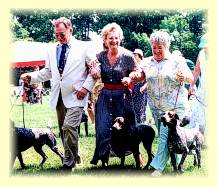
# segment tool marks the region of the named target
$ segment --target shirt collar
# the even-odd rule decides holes
[[[165,54],[165,58],[162,60],[161,61],[161,62],[167,60],[171,59],[171,54],[172,53],[168,52]],[[154,58],[154,56],[152,56],[151,60],[155,62],[157,62]]]
[[[72,44],[74,39],[75,39],[74,36],[71,35],[70,38],[69,42],[67,44],[68,47],[70,48]],[[62,43],[61,45],[58,41],[57,46],[58,47],[62,47]]]

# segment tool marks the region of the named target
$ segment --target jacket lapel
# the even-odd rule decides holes
[[[54,74],[55,72],[55,75],[59,75],[60,77],[59,72],[57,65],[57,55],[56,57],[57,51],[57,47],[58,43],[55,43],[52,48],[50,56],[52,57],[51,64],[52,62],[52,70]]]
[[[71,68],[72,70],[74,66],[75,68],[81,60],[83,51],[82,47],[80,42],[74,38],[72,41],[69,53],[67,59],[65,67],[64,66],[63,77]]]

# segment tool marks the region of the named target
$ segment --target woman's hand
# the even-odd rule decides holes
[[[145,79],[145,75],[144,72],[140,71],[134,71],[130,73],[129,76],[133,82],[137,82],[142,81]]]
[[[91,75],[94,79],[99,79],[101,77],[100,68],[100,63],[97,62],[97,58],[96,60],[93,60],[87,63],[87,65],[89,69],[89,71]]]
[[[184,74],[180,71],[179,70],[176,74],[178,80],[181,86],[182,84],[183,86],[183,83],[185,79]]]
[[[129,75],[129,77],[130,77],[132,81],[137,81],[137,79],[141,77],[141,72],[133,71],[135,72],[131,72]]]
[[[91,68],[90,71],[91,76],[95,79],[99,79],[101,76],[100,72],[95,68]]]
[[[140,93],[144,93],[145,90],[147,86],[147,83],[145,83],[140,89]]]
[[[195,91],[194,86],[191,85],[189,89],[188,94],[190,96],[195,94]]]
[[[122,84],[125,86],[129,86],[129,85],[132,81],[130,77],[124,77],[122,80]]]

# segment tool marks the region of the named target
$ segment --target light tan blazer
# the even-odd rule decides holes
[[[87,90],[91,91],[95,83],[95,81],[88,72],[87,64],[92,59],[88,57],[88,46],[86,42],[78,40],[71,36],[71,46],[63,73],[61,78],[58,70],[57,63],[56,53],[57,47],[57,43],[50,45],[47,54],[47,58],[45,68],[39,71],[31,73],[31,82],[42,82],[51,79],[51,90],[50,105],[52,109],[55,109],[56,107],[60,91],[61,90],[63,102],[66,108],[77,107],[84,107],[87,102],[87,96],[82,100],[78,100],[74,92],[82,87],[86,88]],[[90,56],[94,56],[92,53]]]

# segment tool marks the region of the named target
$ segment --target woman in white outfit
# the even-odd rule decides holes
[[[200,130],[203,134],[205,133],[206,123],[205,111],[206,103],[206,87],[205,89],[206,81],[206,75],[207,57],[207,40],[206,35],[205,35],[201,37],[200,43],[198,47],[201,48],[200,52],[199,52],[195,68],[193,73],[194,77],[194,80],[190,87],[189,94],[195,96],[194,98],[193,96],[192,109],[192,113],[191,117],[190,122],[191,127],[193,127],[197,124],[195,123],[199,123]],[[197,80],[199,76],[200,74],[200,83],[196,92],[195,91],[193,88],[194,88],[195,83]]]

